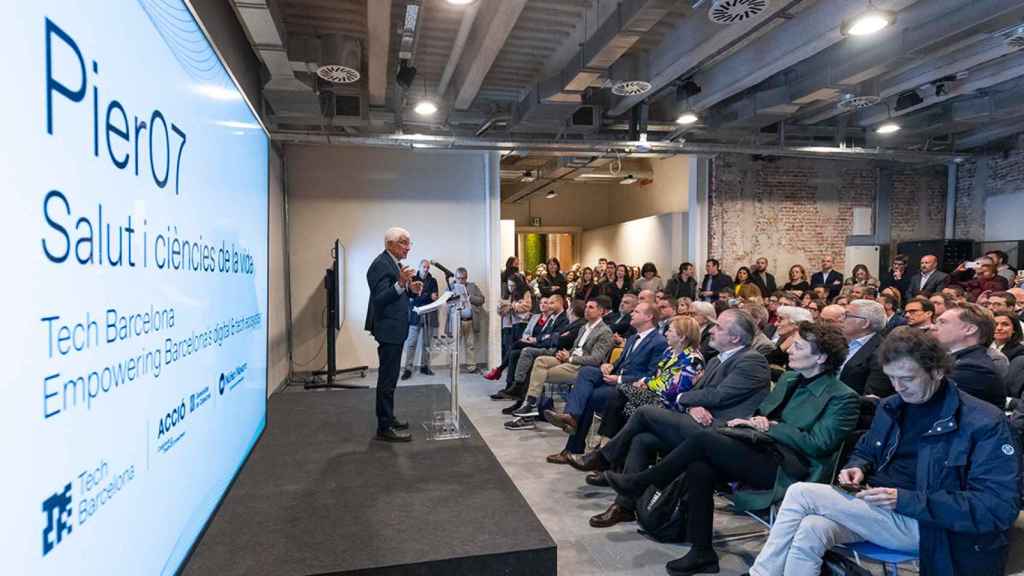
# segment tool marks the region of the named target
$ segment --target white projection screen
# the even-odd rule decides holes
[[[9,118],[0,149],[0,180],[4,187],[0,234],[3,245],[3,317],[0,346],[5,375],[0,383],[0,435],[3,455],[0,574],[173,574],[179,569],[265,427],[266,412],[268,249],[268,135],[182,0],[109,0],[102,2],[35,0],[7,3],[0,29],[8,64],[0,100]]]

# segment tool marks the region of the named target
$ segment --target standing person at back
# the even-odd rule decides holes
[[[765,257],[759,257],[756,261],[751,270],[752,274],[751,280],[759,289],[763,298],[767,299],[778,290],[775,277],[768,270],[768,259]]]
[[[823,258],[821,264],[821,271],[813,274],[811,278],[811,288],[821,285],[827,287],[829,299],[835,298],[840,292],[843,284],[843,274],[833,269],[834,263],[833,257],[829,255]]]
[[[390,228],[385,235],[385,250],[375,258],[367,273],[367,281],[370,294],[366,318],[365,329],[372,333],[378,344],[379,369],[376,393],[377,439],[390,442],[411,442],[411,435],[407,432],[409,423],[396,420],[394,412],[394,397],[400,369],[402,347],[409,333],[409,296],[420,294],[423,289],[422,283],[413,281],[415,270],[400,263],[407,256],[412,244],[409,232],[401,228]]]
[[[711,302],[716,302],[719,298],[719,293],[725,289],[732,288],[733,284],[733,280],[729,275],[725,274],[720,271],[720,264],[717,259],[711,258],[706,261],[706,274],[701,284],[700,292],[699,296],[702,301]]]
[[[940,292],[945,286],[949,280],[946,274],[938,270],[938,260],[936,256],[932,255],[926,255],[921,258],[920,265],[920,271],[911,277],[907,291],[907,295],[911,298],[920,294],[927,296]]]

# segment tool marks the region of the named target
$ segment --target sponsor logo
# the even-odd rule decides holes
[[[247,370],[247,363],[243,363],[232,370],[228,372],[220,374],[218,386],[219,394],[222,395],[226,392],[232,390],[244,381]]]
[[[46,524],[42,532],[42,553],[44,557],[58,544],[62,542],[63,538],[71,534],[72,530],[72,485],[69,481],[64,487],[62,491],[53,494],[42,502],[42,511],[46,519]]]

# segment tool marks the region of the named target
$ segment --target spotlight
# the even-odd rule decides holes
[[[536,175],[532,171],[527,170],[523,174],[520,179],[521,182],[526,183],[534,182],[536,179]]]
[[[699,119],[697,115],[692,112],[685,112],[676,119],[676,123],[682,125],[690,125],[696,123]]]
[[[415,105],[414,110],[418,115],[423,116],[431,116],[436,113],[438,109],[436,104],[429,100],[421,100]]]
[[[894,122],[890,121],[881,125],[876,129],[876,133],[884,135],[894,133],[900,130],[901,126]]]
[[[476,0],[446,0],[448,4],[456,6],[463,6],[471,4]]]
[[[846,36],[862,36],[874,34],[891,25],[895,20],[895,13],[891,11],[872,9],[852,19],[847,20],[843,22],[841,29],[842,34]]]
[[[912,90],[901,94],[897,98],[894,109],[898,111],[916,106],[924,102],[923,98],[918,94],[916,90]]]
[[[552,199],[557,197],[558,193],[553,189],[549,190],[545,196],[546,199]]]
[[[631,174],[619,181],[619,184],[626,185],[632,184],[636,183],[639,180],[636,178]]]
[[[402,59],[400,62],[398,71],[396,75],[396,82],[404,89],[409,89],[413,83],[415,79],[417,71],[415,67],[410,65],[408,60]]]

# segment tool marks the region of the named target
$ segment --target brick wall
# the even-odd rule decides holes
[[[1003,153],[979,156],[959,164],[957,176],[957,196],[955,226],[955,234],[957,238],[980,240],[986,239],[986,200],[995,196],[1014,194],[1020,195],[1024,190],[1024,137],[1017,142],[1016,147]],[[995,236],[1010,235],[1006,238],[1000,237],[993,240],[1014,240],[1024,237],[1024,226],[1020,226],[1020,233],[1014,234],[1015,230],[996,232]]]
[[[791,264],[803,264],[810,273],[818,269],[824,255],[833,255],[837,269],[843,269],[846,241],[852,230],[854,207],[874,207],[880,166],[874,162],[797,159],[756,160],[745,155],[719,155],[714,162],[710,195],[709,255],[721,259],[724,270],[732,275],[740,265],[748,265],[760,256],[769,257],[771,271],[782,281]],[[894,241],[942,236],[944,230],[946,177],[944,168],[894,165],[887,167],[894,172],[890,215],[891,221],[890,234]]]

